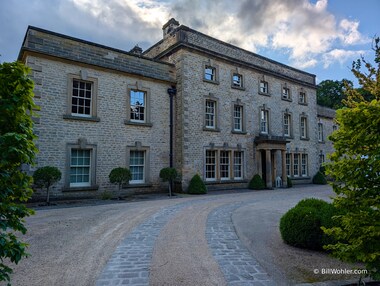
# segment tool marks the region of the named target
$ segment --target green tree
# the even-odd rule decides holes
[[[0,281],[6,281],[10,282],[10,276],[12,272],[11,263],[17,264],[22,258],[27,256],[26,250],[27,244],[20,241],[16,235],[18,231],[25,235],[27,230],[24,224],[24,218],[32,214],[32,210],[27,208],[24,204],[31,196],[33,192],[31,186],[33,179],[21,170],[21,164],[33,164],[37,150],[33,141],[36,137],[33,133],[33,123],[31,118],[35,106],[33,100],[33,82],[27,77],[29,69],[19,62],[5,63],[0,64],[0,247]]]
[[[352,88],[353,85],[352,82],[344,79],[340,81],[327,80],[320,82],[317,86],[317,104],[331,108],[336,109],[343,107],[342,100],[346,99],[345,92],[347,88]]]
[[[367,269],[375,279],[380,279],[380,55],[379,38],[374,40],[375,60],[375,65],[362,58],[353,63],[352,71],[364,91],[372,96],[373,100],[363,97],[361,92],[347,85],[347,100],[343,101],[346,107],[337,111],[336,119],[340,128],[329,137],[334,145],[335,151],[331,156],[331,163],[327,165],[327,174],[334,178],[333,189],[337,195],[334,199],[333,204],[343,215],[338,216],[339,226],[323,230],[328,234],[332,236],[339,242],[326,246],[336,257],[348,261],[359,261],[365,263]]]
[[[165,182],[169,182],[169,196],[173,195],[172,194],[172,187],[173,181],[177,178],[178,174],[178,173],[175,168],[166,167],[168,168],[162,168],[159,175],[161,179]]]
[[[109,177],[110,182],[114,184],[118,184],[119,188],[119,192],[121,190],[122,184],[128,184],[132,177],[130,170],[127,168],[119,167],[111,170]]]
[[[38,169],[34,172],[33,177],[35,185],[42,188],[42,187],[46,188],[47,194],[46,202],[49,206],[50,200],[49,196],[50,192],[50,187],[60,180],[61,178],[61,173],[58,168],[50,166],[46,166]]]

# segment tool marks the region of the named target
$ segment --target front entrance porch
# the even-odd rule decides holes
[[[278,178],[281,178],[282,183],[282,187],[287,187],[286,162],[286,143],[288,142],[285,138],[281,137],[271,136],[257,136],[254,141],[256,148],[256,153],[257,171],[259,175],[261,175],[266,184],[267,188],[279,187],[278,181],[276,186],[276,180],[279,181]]]

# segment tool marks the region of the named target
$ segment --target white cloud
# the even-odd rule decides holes
[[[361,50],[355,51],[351,50],[335,49],[334,49],[322,55],[322,60],[324,68],[327,68],[331,65],[337,62],[341,64],[343,64],[347,62],[347,61],[351,61],[351,62],[355,60],[366,53],[366,51]]]

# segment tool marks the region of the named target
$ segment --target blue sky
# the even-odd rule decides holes
[[[238,0],[234,1],[226,0],[100,0],[9,0],[0,2],[0,62],[16,60],[28,25],[31,25],[128,51],[136,44],[145,49],[162,38],[161,26],[172,17],[176,18],[180,23],[209,35],[280,62],[317,75],[317,82],[328,79],[339,80],[345,78],[355,81],[350,71],[351,63],[362,55],[368,59],[372,59],[371,42],[375,35],[380,36],[380,0]]]

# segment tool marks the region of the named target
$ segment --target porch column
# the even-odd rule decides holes
[[[256,153],[256,165],[257,175],[258,173],[261,177],[262,175],[262,165],[261,150],[257,150]]]
[[[266,154],[266,187],[268,188],[272,188],[272,175],[271,158],[271,150],[265,150]]]
[[[282,177],[283,187],[286,188],[287,186],[287,182],[286,165],[286,154],[285,150],[281,150],[282,164]]]

